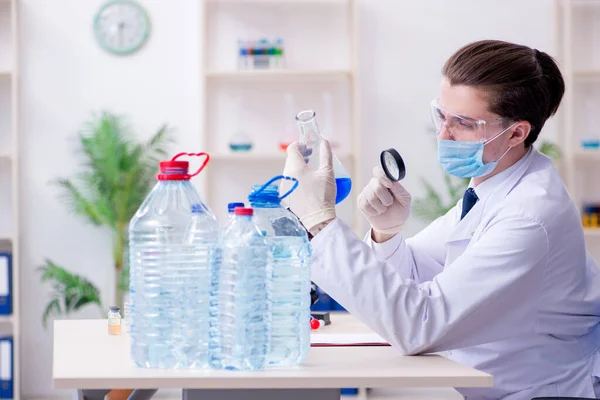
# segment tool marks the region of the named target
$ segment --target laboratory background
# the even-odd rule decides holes
[[[299,138],[295,117],[302,110],[314,110],[321,130],[353,181],[349,197],[338,205],[338,214],[361,237],[368,227],[357,208],[356,198],[369,179],[383,149],[396,148],[407,166],[403,184],[413,196],[413,208],[405,234],[410,237],[461,199],[468,182],[445,174],[437,161],[435,135],[428,106],[437,93],[444,61],[461,46],[479,39],[502,39],[539,49],[557,58],[568,88],[558,114],[549,120],[535,145],[554,161],[581,211],[588,251],[600,262],[600,120],[600,1],[506,0],[168,0],[135,0],[126,15],[138,22],[135,29],[115,32],[102,13],[111,0],[0,0],[0,259],[10,268],[0,282],[0,344],[5,338],[12,347],[14,398],[34,399],[71,398],[72,392],[52,388],[53,320],[68,318],[106,318],[107,308],[123,296],[124,239],[115,232],[127,224],[132,214],[107,211],[87,200],[102,202],[102,193],[93,190],[93,179],[80,173],[110,174],[89,163],[85,153],[108,151],[107,145],[96,141],[102,132],[112,134],[126,146],[150,146],[152,151],[164,151],[168,159],[181,152],[211,154],[207,166],[191,181],[220,220],[227,216],[227,202],[245,200],[252,184],[260,184],[283,171],[286,145]],[[155,181],[131,181],[142,201]],[[157,392],[156,398],[178,398],[170,390]],[[143,162],[131,153],[123,164]],[[123,209],[135,211],[140,204],[122,204]]]

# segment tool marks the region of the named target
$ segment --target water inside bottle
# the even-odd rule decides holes
[[[129,230],[130,286],[127,317],[130,336],[130,351],[132,360],[137,366],[147,368],[202,368],[208,366],[209,314],[209,283],[211,276],[211,264],[218,234],[218,223],[215,216],[203,202],[190,180],[202,170],[208,161],[208,154],[200,170],[193,174],[188,173],[189,162],[175,160],[180,156],[188,153],[181,153],[169,161],[160,161],[160,172],[157,176],[158,181],[130,222]],[[201,156],[205,153],[196,153],[190,155]]]
[[[254,221],[260,230],[262,230],[272,255],[270,267],[272,271],[272,305],[271,338],[268,360],[270,366],[293,366],[303,362],[310,348],[310,271],[311,247],[305,230],[295,215],[281,206],[280,202],[287,194],[280,195],[277,185],[272,184],[275,180],[287,178],[278,175],[264,185],[254,185],[248,199],[254,210]],[[295,189],[295,185],[288,194]]]
[[[271,255],[264,237],[252,220],[253,209],[249,208],[236,208],[234,219],[222,235],[220,246],[220,262],[211,279],[210,325],[209,336],[209,363],[213,368],[231,370],[258,370],[266,367],[271,325],[271,292],[270,288],[271,276]]]

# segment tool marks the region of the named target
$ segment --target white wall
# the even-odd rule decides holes
[[[52,334],[41,327],[41,316],[49,291],[40,285],[37,269],[47,257],[88,277],[102,289],[105,303],[111,298],[112,281],[110,243],[106,232],[88,225],[66,212],[49,180],[71,175],[78,164],[73,158],[74,136],[91,111],[107,109],[130,116],[132,125],[141,137],[146,137],[165,121],[176,127],[181,149],[193,148],[198,145],[200,97],[199,23],[201,18],[197,0],[142,0],[152,19],[153,31],[148,45],[134,57],[115,58],[99,49],[92,36],[91,21],[102,0],[21,0],[21,144],[21,162],[22,314],[22,383],[24,396],[38,398],[69,394],[51,390]],[[407,164],[406,187],[417,197],[421,195],[420,176],[439,184],[442,174],[437,164],[433,139],[426,134],[429,123],[428,103],[436,94],[440,70],[444,60],[461,45],[480,38],[496,38],[516,41],[552,52],[554,35],[553,2],[546,0],[527,0],[527,11],[522,0],[483,2],[476,0],[444,1],[360,0],[363,123],[365,160],[363,174],[366,182],[381,150],[393,146],[401,152]],[[98,317],[98,311],[89,308],[77,317]],[[423,224],[416,221],[409,228],[408,234],[416,232]],[[551,124],[543,135],[553,137],[555,133]]]

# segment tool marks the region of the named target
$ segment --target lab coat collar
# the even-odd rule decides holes
[[[539,153],[538,151],[532,148],[518,161],[509,168],[483,182],[474,188],[479,200],[464,218],[458,222],[446,243],[450,243],[455,241],[470,240],[480,223],[485,210],[490,208],[506,197],[506,196],[519,181],[525,173]]]
[[[474,189],[477,196],[480,201],[486,199],[494,190],[499,185],[504,181],[528,159],[531,155],[534,149],[530,148],[527,153],[524,154],[519,160],[509,167],[496,175],[495,175],[476,186],[474,186],[472,179],[470,183],[469,187]]]

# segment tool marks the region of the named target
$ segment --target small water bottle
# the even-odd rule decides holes
[[[296,216],[288,210],[280,205],[281,200],[291,193],[298,186],[297,179],[281,176],[277,176],[263,185],[254,185],[248,199],[254,210],[254,220],[259,229],[264,232],[272,255],[272,279],[271,290],[272,306],[271,339],[268,362],[272,366],[294,366],[302,363],[310,350],[310,325],[311,287],[310,274],[311,248],[306,231]],[[280,179],[293,180],[295,185],[280,198],[278,187],[272,183]]]
[[[205,167],[209,160],[208,153],[191,154],[181,153],[169,160],[160,162],[160,172],[157,176],[158,181],[130,222],[129,230],[130,284],[130,318],[131,358],[137,366],[149,368],[202,368],[208,365],[209,283],[214,249],[217,243],[218,225],[216,217],[203,202],[190,180]],[[204,157],[204,162],[194,174],[188,174],[189,162],[176,159],[184,155]]]
[[[312,110],[305,110],[297,114],[296,119],[297,124],[300,131],[300,136],[299,143],[307,161],[309,167],[315,170],[319,169],[320,155],[320,145],[324,138],[321,134],[316,119],[316,113]],[[337,192],[335,202],[337,204],[343,201],[349,195],[352,186],[352,182],[349,174],[337,157],[332,153],[333,167],[335,178]]]
[[[228,218],[227,216],[228,221],[232,221],[234,219],[235,215],[234,210],[239,207],[244,208],[245,204],[242,202],[231,202],[233,203],[228,203],[228,208],[227,206],[228,212]]]
[[[217,277],[212,281],[211,298],[210,346],[209,350],[211,367],[218,369],[237,370],[260,370],[266,367],[269,348],[271,322],[271,308],[270,285],[271,279],[269,247],[261,232],[253,222],[253,210],[249,208],[236,208],[234,219],[222,236],[220,245],[221,257]]]

